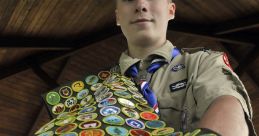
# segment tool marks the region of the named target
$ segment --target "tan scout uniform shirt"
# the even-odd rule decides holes
[[[185,129],[189,131],[193,130],[211,103],[218,97],[224,95],[230,95],[236,97],[240,102],[246,115],[247,122],[250,130],[250,135],[253,135],[254,131],[252,123],[252,109],[250,104],[250,100],[244,86],[235,73],[224,63],[222,52],[200,51],[192,53],[185,52],[171,60],[172,56],[171,52],[174,47],[168,40],[165,45],[155,51],[148,57],[142,60],[129,57],[126,52],[121,55],[119,63],[121,74],[124,74],[127,69],[135,63],[140,61],[140,70],[146,68],[150,63],[150,59],[155,55],[163,57],[170,63],[164,65],[153,74],[150,85],[152,89],[155,93],[158,99],[159,106],[161,117],[169,126],[174,127],[177,131],[179,130],[183,131]]]

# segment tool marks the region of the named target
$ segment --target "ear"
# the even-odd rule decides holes
[[[169,16],[169,20],[171,20],[175,18],[175,15],[176,7],[175,3],[171,2],[170,2],[168,6]]]
[[[120,26],[120,22],[119,24],[120,21],[118,13],[118,10],[116,8],[115,12],[116,18],[116,25],[119,26]]]

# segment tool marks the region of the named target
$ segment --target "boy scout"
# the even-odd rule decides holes
[[[223,53],[197,49],[177,51],[170,41],[166,40],[166,36],[168,21],[174,19],[176,7],[172,1],[168,0],[116,0],[116,20],[127,40],[128,46],[128,50],[121,55],[117,69],[124,75],[132,66],[136,66],[138,74],[143,73],[149,73],[146,70],[154,59],[162,59],[166,64],[159,66],[158,70],[151,74],[152,77],[148,81],[150,87],[157,97],[160,114],[162,119],[170,126],[180,131],[191,131],[197,128],[205,128],[225,136],[235,136],[256,135],[252,123],[252,111],[249,98],[243,85],[236,74],[232,70],[226,57]]]

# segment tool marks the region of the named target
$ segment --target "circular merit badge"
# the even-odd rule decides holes
[[[80,104],[77,104],[73,106],[69,109],[69,112],[74,112],[80,109],[81,108]]]
[[[156,114],[151,112],[145,111],[146,112],[141,112],[140,115],[141,118],[145,120],[158,120],[159,118],[160,117]]]
[[[78,100],[80,100],[84,98],[88,95],[89,91],[88,89],[84,89],[77,93],[77,96],[76,96]]]
[[[108,92],[104,94],[101,94],[95,97],[96,98],[96,102],[99,102],[105,99],[110,98],[114,95],[113,94],[112,92]]]
[[[103,100],[98,104],[98,106],[99,108],[109,106],[111,106],[117,103],[117,100],[114,98],[108,98]]]
[[[47,92],[46,99],[47,103],[51,105],[55,105],[59,103],[60,101],[60,97],[58,93],[56,92],[49,92],[48,94]]]
[[[76,92],[78,92],[82,90],[83,88],[84,90],[84,85],[83,81],[77,81],[73,83],[72,82],[72,86],[71,84],[73,90]]]
[[[103,130],[99,129],[91,129],[89,130],[84,130],[80,132],[79,136],[104,136],[105,134],[105,132]]]
[[[110,115],[105,117],[104,117],[102,121],[107,124],[114,125],[124,125],[125,122],[123,118],[117,115]]]
[[[156,120],[151,120],[153,121],[148,121],[145,123],[146,127],[147,127],[151,129],[155,129],[164,128],[166,125],[164,121]]]
[[[71,116],[69,117],[68,117],[64,119],[59,120],[55,122],[55,125],[59,126],[63,126],[67,124],[72,123],[76,120],[76,117],[72,116]]]
[[[126,91],[115,91],[114,94],[115,95],[119,97],[126,98],[126,99],[130,99],[131,98],[131,94]]]
[[[57,119],[53,119],[53,120],[49,122],[43,126],[37,131],[36,130],[35,135],[37,135],[47,131],[51,129],[55,126],[54,121]]]
[[[107,126],[109,127],[105,127],[107,128],[105,129],[108,134],[114,136],[128,136],[128,130],[125,128],[117,126]]]
[[[75,132],[70,132],[62,134],[59,136],[77,136],[79,135]]]
[[[139,119],[140,116],[139,116],[138,112],[130,108],[123,107],[122,109],[122,113],[123,113],[127,116],[131,118],[138,119]]]
[[[136,106],[137,109],[141,111],[147,111],[152,112],[155,110],[149,106],[145,104],[143,104],[137,103]]]
[[[82,121],[87,121],[96,119],[98,115],[97,113],[90,113],[88,114],[84,114],[77,116],[77,120]]]
[[[98,73],[98,77],[102,80],[105,80],[111,76],[111,73],[108,71],[102,71]]]
[[[69,108],[70,108],[77,104],[77,100],[76,97],[71,97],[69,98],[64,102],[66,107]]]
[[[91,105],[91,104],[94,100],[95,99],[91,96],[93,95],[88,95],[88,96],[82,99],[80,103],[81,106],[87,106]]]
[[[123,98],[118,98],[118,102],[123,106],[130,108],[135,108],[135,104],[131,101]]]
[[[157,136],[163,136],[172,134],[174,131],[174,129],[170,127],[166,127],[164,128],[157,129],[153,131],[152,130],[152,135]]]
[[[76,129],[77,128],[77,124],[75,123],[70,123],[68,124],[67,124],[63,126],[58,127],[55,132],[55,134],[59,135],[62,134],[70,132]]]
[[[99,80],[99,78],[95,75],[90,75],[86,77],[85,80],[86,84],[91,85],[96,84]]]
[[[66,98],[71,97],[73,93],[72,89],[68,86],[63,86],[65,87],[61,87],[59,90],[59,93],[62,98]]]
[[[148,132],[144,130],[140,129],[132,129],[129,131],[130,135],[131,136],[150,136],[152,135]]]
[[[60,103],[52,107],[52,113],[56,115],[64,112],[65,108],[65,105],[62,103]]]
[[[79,111],[78,114],[82,115],[80,114],[82,114],[94,112],[96,109],[96,107],[94,106],[89,106],[91,107],[86,107]]]
[[[120,108],[113,106],[106,106],[108,107],[104,107],[100,109],[100,112],[102,116],[106,116],[118,114],[120,113]]]
[[[95,91],[102,87],[104,85],[101,83],[97,83],[95,84],[94,84],[89,88],[93,91]]]
[[[134,119],[135,118],[127,118],[126,120],[126,124],[131,127],[137,129],[144,129],[145,127],[144,123],[142,121]]]
[[[39,135],[37,136],[53,136],[54,134],[54,132],[52,131],[49,131],[42,133]]]
[[[65,112],[62,113],[57,116],[57,119],[62,119],[72,116],[76,116],[77,113]]]
[[[115,91],[127,91],[127,88],[121,85],[113,85],[112,87],[111,85],[111,89]]]
[[[146,99],[139,95],[136,95],[136,94],[132,96],[133,98],[133,99],[142,104],[147,104],[147,103]]]
[[[84,122],[83,122],[79,124],[79,128],[82,129],[86,129],[99,128],[101,126],[101,122],[97,120],[92,120]]]

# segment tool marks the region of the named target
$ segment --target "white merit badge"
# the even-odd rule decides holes
[[[123,106],[130,108],[135,108],[135,104],[131,101],[123,98],[118,98],[118,102]]]
[[[118,114],[120,113],[120,108],[113,106],[106,106],[108,107],[104,107],[100,109],[100,113],[102,116],[106,116]]]

